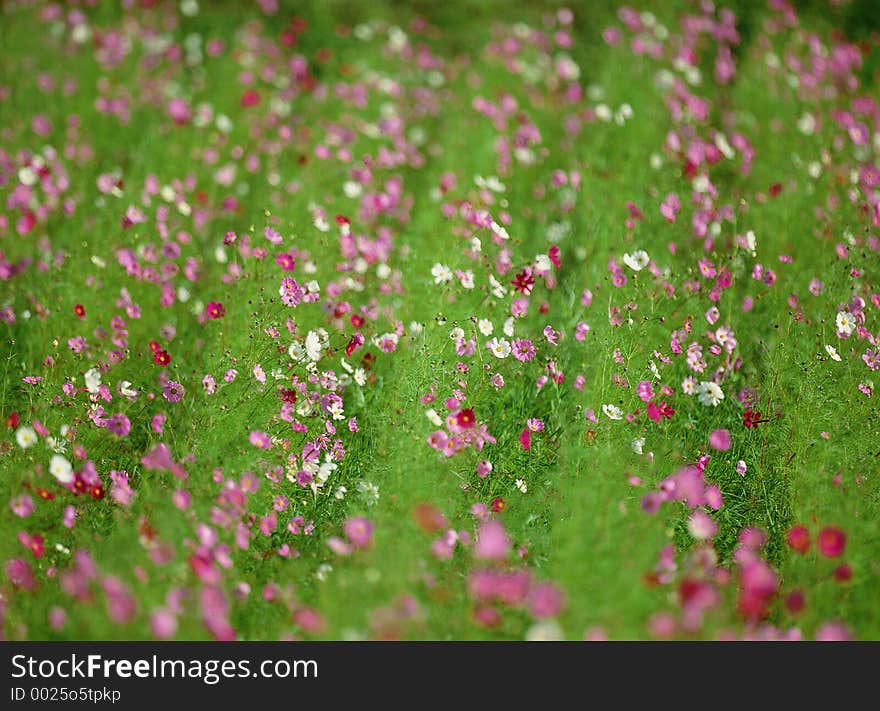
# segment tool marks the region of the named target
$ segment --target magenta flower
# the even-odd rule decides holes
[[[817,545],[820,553],[825,556],[831,558],[839,557],[843,553],[846,543],[846,534],[840,529],[836,527],[830,526],[822,529],[819,533],[817,539]]]
[[[120,437],[126,437],[129,433],[131,429],[131,423],[128,417],[124,413],[119,413],[108,418],[106,428],[110,433]]]
[[[165,386],[163,390],[163,397],[170,402],[175,403],[181,400],[185,393],[185,389],[179,382],[173,381],[169,381]]]

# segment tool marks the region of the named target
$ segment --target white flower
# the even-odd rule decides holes
[[[631,254],[627,253],[623,254],[623,263],[635,271],[640,271],[649,264],[650,260],[649,255],[643,250],[637,250]]]
[[[463,329],[460,327],[454,327],[450,332],[450,339],[456,341],[464,337],[465,334]]]
[[[480,332],[483,336],[490,336],[494,330],[494,326],[492,322],[488,319],[480,319],[477,324]]]
[[[697,388],[698,401],[705,406],[717,406],[720,401],[724,399],[724,394],[722,390],[716,383],[709,381],[702,381]]]
[[[123,380],[120,384],[120,388],[119,390],[120,394],[126,397],[137,397],[137,391],[131,388],[132,382]]]
[[[29,166],[25,166],[20,169],[18,175],[19,181],[26,186],[31,186],[35,184],[37,180],[37,173]]]
[[[491,228],[494,233],[500,238],[505,241],[509,240],[509,234],[505,227],[494,221],[491,224]]]
[[[631,445],[633,452],[640,455],[643,454],[643,448],[645,444],[646,440],[643,436],[632,440]]]
[[[379,498],[379,488],[371,482],[362,480],[357,483],[357,488],[367,506],[371,506],[378,502]]]
[[[552,268],[552,263],[548,255],[544,254],[540,254],[535,257],[535,265],[537,270],[542,271],[550,271]]]
[[[623,414],[622,410],[618,407],[612,404],[604,404],[602,407],[604,414],[613,420],[618,420],[622,419]]]
[[[856,318],[850,313],[845,311],[837,312],[836,321],[836,327],[838,332],[848,335],[852,334],[856,327]]]
[[[453,278],[453,272],[445,265],[437,263],[431,268],[431,274],[434,278],[434,284],[449,283]]]
[[[17,444],[22,448],[26,449],[34,445],[38,439],[35,431],[30,426],[21,426],[16,431],[15,436]]]
[[[347,488],[344,486],[338,486],[334,491],[334,497],[338,500],[343,500],[347,492]]]
[[[524,494],[528,491],[527,485],[524,479],[517,479],[515,482],[516,487]]]
[[[320,328],[319,329],[310,331],[306,337],[305,344],[306,354],[311,361],[316,362],[320,359],[324,350],[328,347],[329,339],[326,329]]]
[[[293,360],[298,362],[303,360],[306,356],[306,352],[304,346],[299,342],[295,340],[290,346],[288,350],[288,356]]]
[[[362,368],[356,368],[353,376],[354,380],[359,386],[363,386],[366,382],[367,379],[365,370]]]
[[[58,454],[54,454],[51,458],[49,467],[49,471],[60,483],[65,484],[70,483],[73,479],[73,471],[70,462],[64,457]]]
[[[45,440],[45,444],[49,449],[58,454],[63,454],[66,449],[66,444],[64,439],[57,439],[52,436],[48,436]]]
[[[547,619],[536,622],[526,631],[525,640],[529,642],[556,641],[564,641],[565,637],[564,633],[558,622],[554,619]]]
[[[829,345],[826,345],[825,348],[826,351],[832,360],[840,362],[842,360],[841,357],[833,346]]]
[[[511,351],[511,345],[505,338],[498,339],[497,337],[490,340],[486,345],[495,357],[502,359],[508,357]]]
[[[336,470],[338,465],[330,459],[329,454],[324,463],[321,464],[318,470],[316,478],[321,485],[327,481],[332,473],[332,472]]]
[[[435,409],[431,408],[426,411],[426,415],[430,422],[434,425],[438,427],[442,426],[443,422],[439,415],[437,413]]]
[[[463,288],[470,289],[475,288],[474,275],[472,271],[468,270],[460,273],[459,278],[461,284]]]
[[[503,327],[503,332],[508,338],[512,338],[514,335],[515,319],[512,315],[505,320]]]
[[[90,394],[96,394],[99,392],[101,384],[101,373],[95,368],[90,368],[84,375],[86,387]]]
[[[489,280],[491,288],[491,292],[495,298],[502,298],[507,294],[507,290],[494,276],[490,275]]]

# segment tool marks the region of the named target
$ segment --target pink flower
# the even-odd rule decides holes
[[[511,547],[511,543],[502,524],[498,521],[490,520],[483,524],[479,529],[473,554],[479,559],[497,561],[504,560],[509,554]]]
[[[163,390],[163,397],[170,402],[175,403],[181,400],[185,394],[185,390],[179,382],[173,381],[169,381],[165,386]]]
[[[166,420],[166,416],[163,414],[157,414],[152,418],[151,423],[151,429],[158,434],[162,434],[165,420]]]
[[[345,534],[351,542],[355,549],[362,549],[367,547],[372,540],[374,529],[374,523],[368,519],[361,517],[355,517],[349,519],[344,523],[343,528]]]
[[[525,451],[530,451],[532,445],[532,441],[531,430],[527,427],[520,432],[519,439],[521,445]]]
[[[141,462],[146,469],[170,469],[174,466],[174,462],[172,458],[169,450],[164,443],[159,443],[148,453],[142,457]]]
[[[716,534],[718,527],[715,521],[707,514],[703,511],[698,509],[693,512],[688,521],[688,528],[692,536],[699,541],[710,539]]]
[[[154,610],[150,617],[150,626],[153,636],[157,639],[166,640],[172,638],[176,632],[177,628],[177,621],[175,615],[165,607]]]
[[[561,591],[552,583],[547,582],[534,585],[529,592],[529,606],[532,616],[539,619],[554,617],[560,613],[564,605],[564,597]]]
[[[30,566],[25,559],[15,558],[9,560],[6,566],[6,575],[10,582],[14,587],[28,591],[32,591],[38,586]]]
[[[709,443],[712,448],[719,451],[726,451],[730,449],[731,445],[731,436],[729,431],[725,429],[717,429],[710,434]]]
[[[492,463],[487,460],[483,460],[478,462],[476,468],[477,473],[480,478],[484,478],[492,471],[493,467]]]
[[[815,634],[815,641],[848,641],[852,640],[852,636],[844,624],[837,622],[829,622],[818,628]]]
[[[131,429],[131,423],[128,417],[124,413],[119,413],[108,418],[106,428],[110,433],[120,437],[126,437],[129,433]]]
[[[22,494],[11,500],[10,505],[13,512],[18,516],[22,518],[26,518],[34,511],[34,503],[32,498],[26,494]]]
[[[252,445],[260,449],[269,449],[273,445],[269,435],[259,430],[250,431],[249,440]]]

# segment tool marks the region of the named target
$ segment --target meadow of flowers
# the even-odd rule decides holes
[[[880,378],[880,21],[870,1],[758,2],[570,3],[228,2],[148,0],[46,2],[2,0],[0,34],[0,630],[5,639],[880,639],[880,419],[875,396]]]

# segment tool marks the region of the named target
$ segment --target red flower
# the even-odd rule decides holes
[[[847,582],[851,580],[853,576],[853,572],[851,567],[847,564],[842,564],[835,569],[834,574],[835,580],[839,582]]]
[[[45,550],[44,539],[40,534],[35,534],[32,536],[24,532],[19,534],[19,541],[29,549],[35,557],[42,558]]]
[[[20,421],[20,417],[18,411],[13,411],[6,419],[6,425],[8,429],[14,429],[18,427]]]
[[[515,289],[525,295],[529,295],[534,287],[535,280],[527,267],[525,270],[515,275],[515,277],[511,282]]]
[[[658,403],[652,401],[648,403],[647,410],[648,417],[654,421],[659,423],[662,418],[671,419],[675,412],[675,411],[665,400]]]
[[[47,489],[43,488],[36,488],[35,491],[39,497],[45,500],[55,500],[55,494]]]
[[[798,589],[793,591],[786,597],[785,602],[786,607],[791,614],[796,614],[802,611],[805,606],[805,600],[803,592]]]
[[[256,90],[248,89],[242,94],[241,101],[241,106],[246,108],[256,106],[260,101],[260,94]]]
[[[460,410],[456,417],[456,424],[463,429],[469,429],[473,427],[476,421],[475,414],[473,409],[468,408]]]
[[[76,304],[73,309],[75,314],[80,318],[84,318],[86,313],[84,306],[80,304]]]
[[[846,535],[841,529],[834,527],[825,527],[820,532],[817,539],[817,545],[821,554],[827,557],[832,558],[838,557],[843,553],[846,543]]]
[[[83,493],[87,491],[88,487],[84,478],[82,477],[81,473],[76,473],[73,484],[74,493],[79,494]]]
[[[744,412],[743,421],[745,428],[757,428],[758,424],[770,421],[766,419],[762,419],[762,415],[759,411],[752,409],[748,409]]]
[[[804,525],[796,525],[790,529],[787,535],[787,543],[796,553],[804,554],[809,550],[811,541],[809,531]]]
[[[221,302],[211,301],[206,306],[205,312],[208,317],[212,319],[218,319],[226,315],[225,306]]]
[[[105,491],[102,485],[98,484],[91,487],[89,493],[94,499],[99,500],[103,499],[105,495]]]
[[[170,363],[172,359],[170,354],[166,351],[162,349],[158,349],[154,354],[154,358],[153,359],[155,363],[163,367],[167,367]]]
[[[491,503],[491,510],[496,513],[500,513],[506,507],[506,503],[503,497],[498,497],[494,498]]]
[[[279,395],[282,401],[291,404],[296,404],[298,397],[296,390],[290,389],[281,388],[279,391]]]

